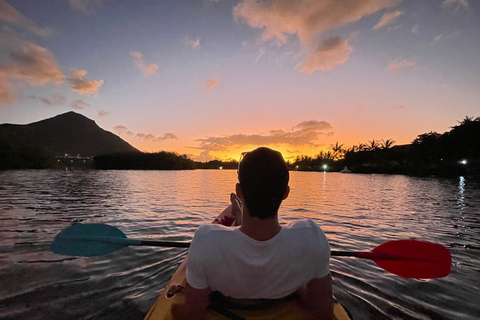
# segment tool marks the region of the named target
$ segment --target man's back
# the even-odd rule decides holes
[[[330,251],[327,239],[318,225],[310,219],[303,219],[284,226],[277,235],[266,241],[257,241],[242,233],[239,228],[228,228],[218,225],[207,225],[200,227],[196,233],[190,249],[187,265],[187,282],[196,289],[202,289],[208,287],[213,291],[218,291],[227,296],[239,299],[275,299],[284,297],[296,291],[299,287],[304,286],[313,278],[321,278],[329,274],[329,263]]]

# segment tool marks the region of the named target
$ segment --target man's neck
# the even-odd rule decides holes
[[[272,217],[274,218],[259,219],[256,217],[251,217],[248,212],[243,212],[243,220],[240,229],[241,232],[253,239],[259,241],[266,241],[274,237],[279,233],[282,228],[278,220],[278,216]]]

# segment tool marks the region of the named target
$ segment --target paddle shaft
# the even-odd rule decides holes
[[[190,247],[190,243],[184,242],[164,241],[146,240],[133,239],[114,237],[95,236],[89,235],[85,236],[81,235],[68,235],[61,237],[66,240],[76,240],[97,242],[101,242],[126,246],[156,246],[165,247],[188,248]],[[331,256],[344,257],[354,257],[373,260],[400,260],[404,261],[407,260],[414,261],[419,259],[385,253],[368,251],[363,252],[341,251],[331,251]]]
[[[175,242],[169,241],[161,241],[145,240],[141,240],[141,243],[138,245],[153,246],[158,246],[171,247],[184,248],[188,248],[190,247],[190,243]]]
[[[91,235],[64,235],[58,238],[59,240],[72,241],[97,242],[103,243],[114,244],[124,246],[154,246],[171,247],[186,248],[190,247],[190,243],[186,243],[169,241],[164,241],[144,240],[134,239],[115,237],[110,237]]]
[[[353,257],[372,260],[384,270],[408,278],[437,278],[444,277],[450,273],[451,265],[451,255],[447,248],[441,245],[417,240],[397,240],[386,242],[369,251],[352,252],[348,251],[331,251],[331,257]],[[129,246],[155,246],[185,248],[191,247],[189,242],[164,241],[133,239],[128,239],[122,231],[115,227],[103,224],[73,224],[60,232],[55,238],[50,247],[53,253],[76,256],[96,256],[108,254]]]

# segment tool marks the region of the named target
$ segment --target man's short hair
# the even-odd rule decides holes
[[[265,147],[261,147],[247,153],[239,164],[238,177],[245,204],[251,216],[256,217],[260,219],[271,218],[276,216],[289,182],[289,172],[285,161],[280,152]]]

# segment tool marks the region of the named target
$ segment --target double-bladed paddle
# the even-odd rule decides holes
[[[398,240],[396,241],[389,241],[375,248],[371,251],[361,252],[331,251],[331,256],[345,256],[372,260],[383,269],[397,275],[408,278],[439,278],[447,276],[450,272],[451,264],[451,256],[449,250],[442,245],[429,242],[413,240]],[[179,242],[130,239],[118,228],[104,224],[73,224],[60,232],[54,239],[50,248],[52,252],[63,255],[82,256],[95,256],[108,254],[127,246],[155,246],[188,248],[191,243]]]

